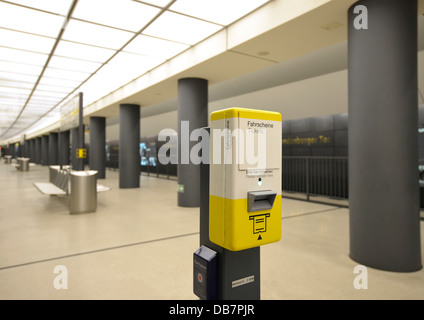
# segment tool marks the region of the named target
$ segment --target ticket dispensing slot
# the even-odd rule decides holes
[[[277,194],[269,190],[265,191],[260,191],[248,192],[248,212],[251,212],[264,210],[268,210],[272,209]]]

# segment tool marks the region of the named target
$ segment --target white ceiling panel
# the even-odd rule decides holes
[[[151,4],[157,6],[162,7],[162,8],[169,4],[172,1],[170,0],[134,0],[136,1]]]
[[[59,43],[55,51],[55,55],[58,56],[66,57],[84,60],[89,61],[102,63],[109,59],[116,51],[116,50],[107,49],[83,44],[66,41],[62,40]]]
[[[14,121],[18,115],[19,114],[19,110],[15,110],[10,108],[5,107],[1,107],[0,110],[1,114],[2,112],[2,117],[0,117],[0,121],[4,123],[8,121]]]
[[[34,86],[34,82],[26,82],[10,80],[2,80],[0,77],[0,90],[7,90],[7,88],[19,88],[31,90]]]
[[[0,32],[1,46],[6,47],[25,50],[30,51],[49,54],[50,53],[55,42],[55,39],[47,37],[29,34],[21,32],[13,31],[0,28]]]
[[[21,103],[17,102],[17,101],[12,99],[8,99],[0,98],[0,112],[19,112],[21,108]]]
[[[73,16],[75,18],[84,20],[121,29],[137,32],[140,30],[160,12],[160,9],[155,7],[130,0],[79,0]]]
[[[15,114],[17,115],[21,109],[21,105],[13,104],[13,102],[11,103],[4,103],[0,102],[0,112],[2,115],[0,118],[1,119],[2,119],[5,112],[10,112],[14,111],[18,112]]]
[[[54,68],[80,72],[87,73],[92,73],[96,71],[101,65],[101,63],[82,60],[78,59],[66,58],[57,56],[53,56],[50,61],[49,63],[49,67]]]
[[[34,97],[41,96],[45,97],[49,99],[51,98],[55,100],[61,100],[64,96],[65,95],[61,92],[58,92],[41,90],[37,88],[37,90],[35,90],[33,95]]]
[[[270,1],[268,0],[242,0],[244,1],[236,0],[178,0],[169,8],[172,10],[212,22],[226,26],[234,22],[265,3]]]
[[[52,85],[61,87],[65,87],[71,89],[71,88],[75,88],[81,84],[81,81],[79,80],[63,79],[54,78],[54,77],[43,76],[39,83],[39,85]]]
[[[135,53],[149,56],[154,57],[158,57],[164,59],[169,59],[180,53],[190,47],[189,45],[174,42],[152,37],[144,35],[139,35],[128,45],[124,49],[125,52]]]
[[[4,98],[7,99],[18,101],[24,104],[30,94],[21,94],[13,93],[6,91],[1,91],[0,94],[0,99]]]
[[[111,67],[115,70],[124,73],[130,73],[138,75],[138,76],[147,71],[162,63],[165,60],[160,58],[129,53],[121,52],[114,57],[107,65]]]
[[[40,66],[36,66],[28,64],[24,64],[12,62],[4,61],[0,60],[0,71],[7,72],[13,72],[22,74],[37,75],[42,71],[42,67]]]
[[[71,21],[69,22],[63,35],[63,39],[85,44],[106,48],[113,49],[119,49],[135,34],[133,33],[119,30],[94,24],[71,19]]]
[[[53,68],[48,67],[43,74],[47,77],[62,79],[67,80],[71,80],[82,81],[86,79],[90,74],[88,73],[65,70]]]
[[[40,91],[36,91],[31,97],[31,101],[44,103],[49,106],[58,102],[63,98],[61,97],[54,96],[45,92]]]
[[[193,45],[222,29],[222,26],[189,17],[183,15],[170,12],[165,12],[142,33],[144,34],[189,45]]]
[[[20,4],[24,6],[54,13],[65,15],[68,13],[72,0],[17,0],[9,0],[9,2]]]
[[[41,105],[47,107],[45,108],[50,108],[55,104],[59,101],[58,100],[57,98],[42,96],[37,95],[35,96],[33,95],[30,100],[28,104],[31,103],[31,104],[35,104],[39,106]]]
[[[0,91],[6,93],[13,94],[24,95],[28,95],[31,93],[31,89],[27,88],[20,88],[6,87],[2,86],[1,88],[0,86]]]
[[[67,87],[55,85],[39,84],[38,83],[37,89],[43,91],[48,91],[62,93],[62,95],[69,93],[70,91],[74,89],[74,87]]]
[[[44,66],[48,57],[48,54],[43,54],[8,48],[0,47],[0,60],[13,62],[29,64],[33,65]]]
[[[19,6],[11,4],[0,2],[0,27],[40,35],[52,37],[57,37],[58,34],[64,22],[64,17],[58,15],[42,12],[37,10],[29,9]]]
[[[35,83],[37,80],[38,76],[36,75],[30,75],[20,74],[12,72],[4,72],[0,71],[0,80],[6,81],[17,82],[29,82],[35,84]]]

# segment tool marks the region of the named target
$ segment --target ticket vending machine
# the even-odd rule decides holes
[[[210,145],[210,185],[209,208],[209,235],[212,242],[231,251],[238,251],[278,241],[281,237],[281,220],[282,216],[281,199],[281,139],[282,135],[281,114],[274,112],[237,108],[231,108],[212,113],[210,127],[211,134]]]
[[[231,299],[260,299],[260,246],[279,241],[281,237],[281,156],[282,118],[280,113],[240,108],[231,108],[211,113],[210,128],[204,128],[209,132],[210,140],[209,153],[210,163],[201,165],[200,243],[202,247],[194,253],[193,264],[193,282],[194,292],[200,299]]]

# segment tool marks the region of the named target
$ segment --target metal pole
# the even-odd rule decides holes
[[[307,201],[311,200],[310,199],[309,188],[309,159],[307,156],[306,161],[306,189]]]
[[[239,251],[231,251],[223,248],[213,243],[209,239],[209,171],[210,167],[209,164],[201,163],[200,169],[200,246],[204,245],[217,252],[218,256],[218,300],[260,300],[260,247]],[[254,279],[251,282],[240,286],[235,286],[234,282],[245,278]],[[209,131],[210,128],[204,128]]]
[[[84,133],[83,112],[83,94],[81,91],[79,94],[79,117],[78,138],[78,149],[84,149]],[[78,156],[77,162],[78,166],[77,170],[81,171],[84,170],[84,159],[79,157]]]

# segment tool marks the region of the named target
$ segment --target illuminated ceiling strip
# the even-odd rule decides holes
[[[46,116],[52,111],[59,105],[67,99],[73,94],[84,84],[91,78],[101,69],[108,63],[130,43],[139,35],[165,12],[169,9],[169,7],[178,0],[171,0],[167,5],[162,8],[140,31],[136,33],[118,50],[107,60],[94,72],[76,88],[53,107],[44,114],[37,119],[30,125],[26,128],[18,132],[18,134],[28,128],[37,123],[41,119]],[[47,61],[42,73],[37,81],[36,86],[39,82],[46,68],[48,63],[53,55],[54,50],[58,44],[62,35],[64,31],[64,28],[62,28],[58,38],[50,55]],[[78,1],[79,0],[74,0],[71,8],[68,13],[64,27],[71,18],[72,13]],[[2,132],[1,136],[7,133],[13,126],[17,121],[21,115],[23,111],[24,107],[19,115],[12,125],[4,132]],[[27,100],[26,106],[31,96]],[[35,90],[35,86],[32,94]]]
[[[26,102],[15,120],[10,126],[9,128],[5,130],[2,134],[2,136],[6,134],[17,122],[21,116],[31,98],[37,87],[44,73],[47,68],[48,64],[51,59],[58,44],[65,30],[66,26],[72,15],[72,13],[75,8],[78,1],[79,0],[74,0],[72,4],[66,17],[65,23],[64,23],[54,44],[52,49],[42,70],[32,90],[32,91],[28,97]]]

